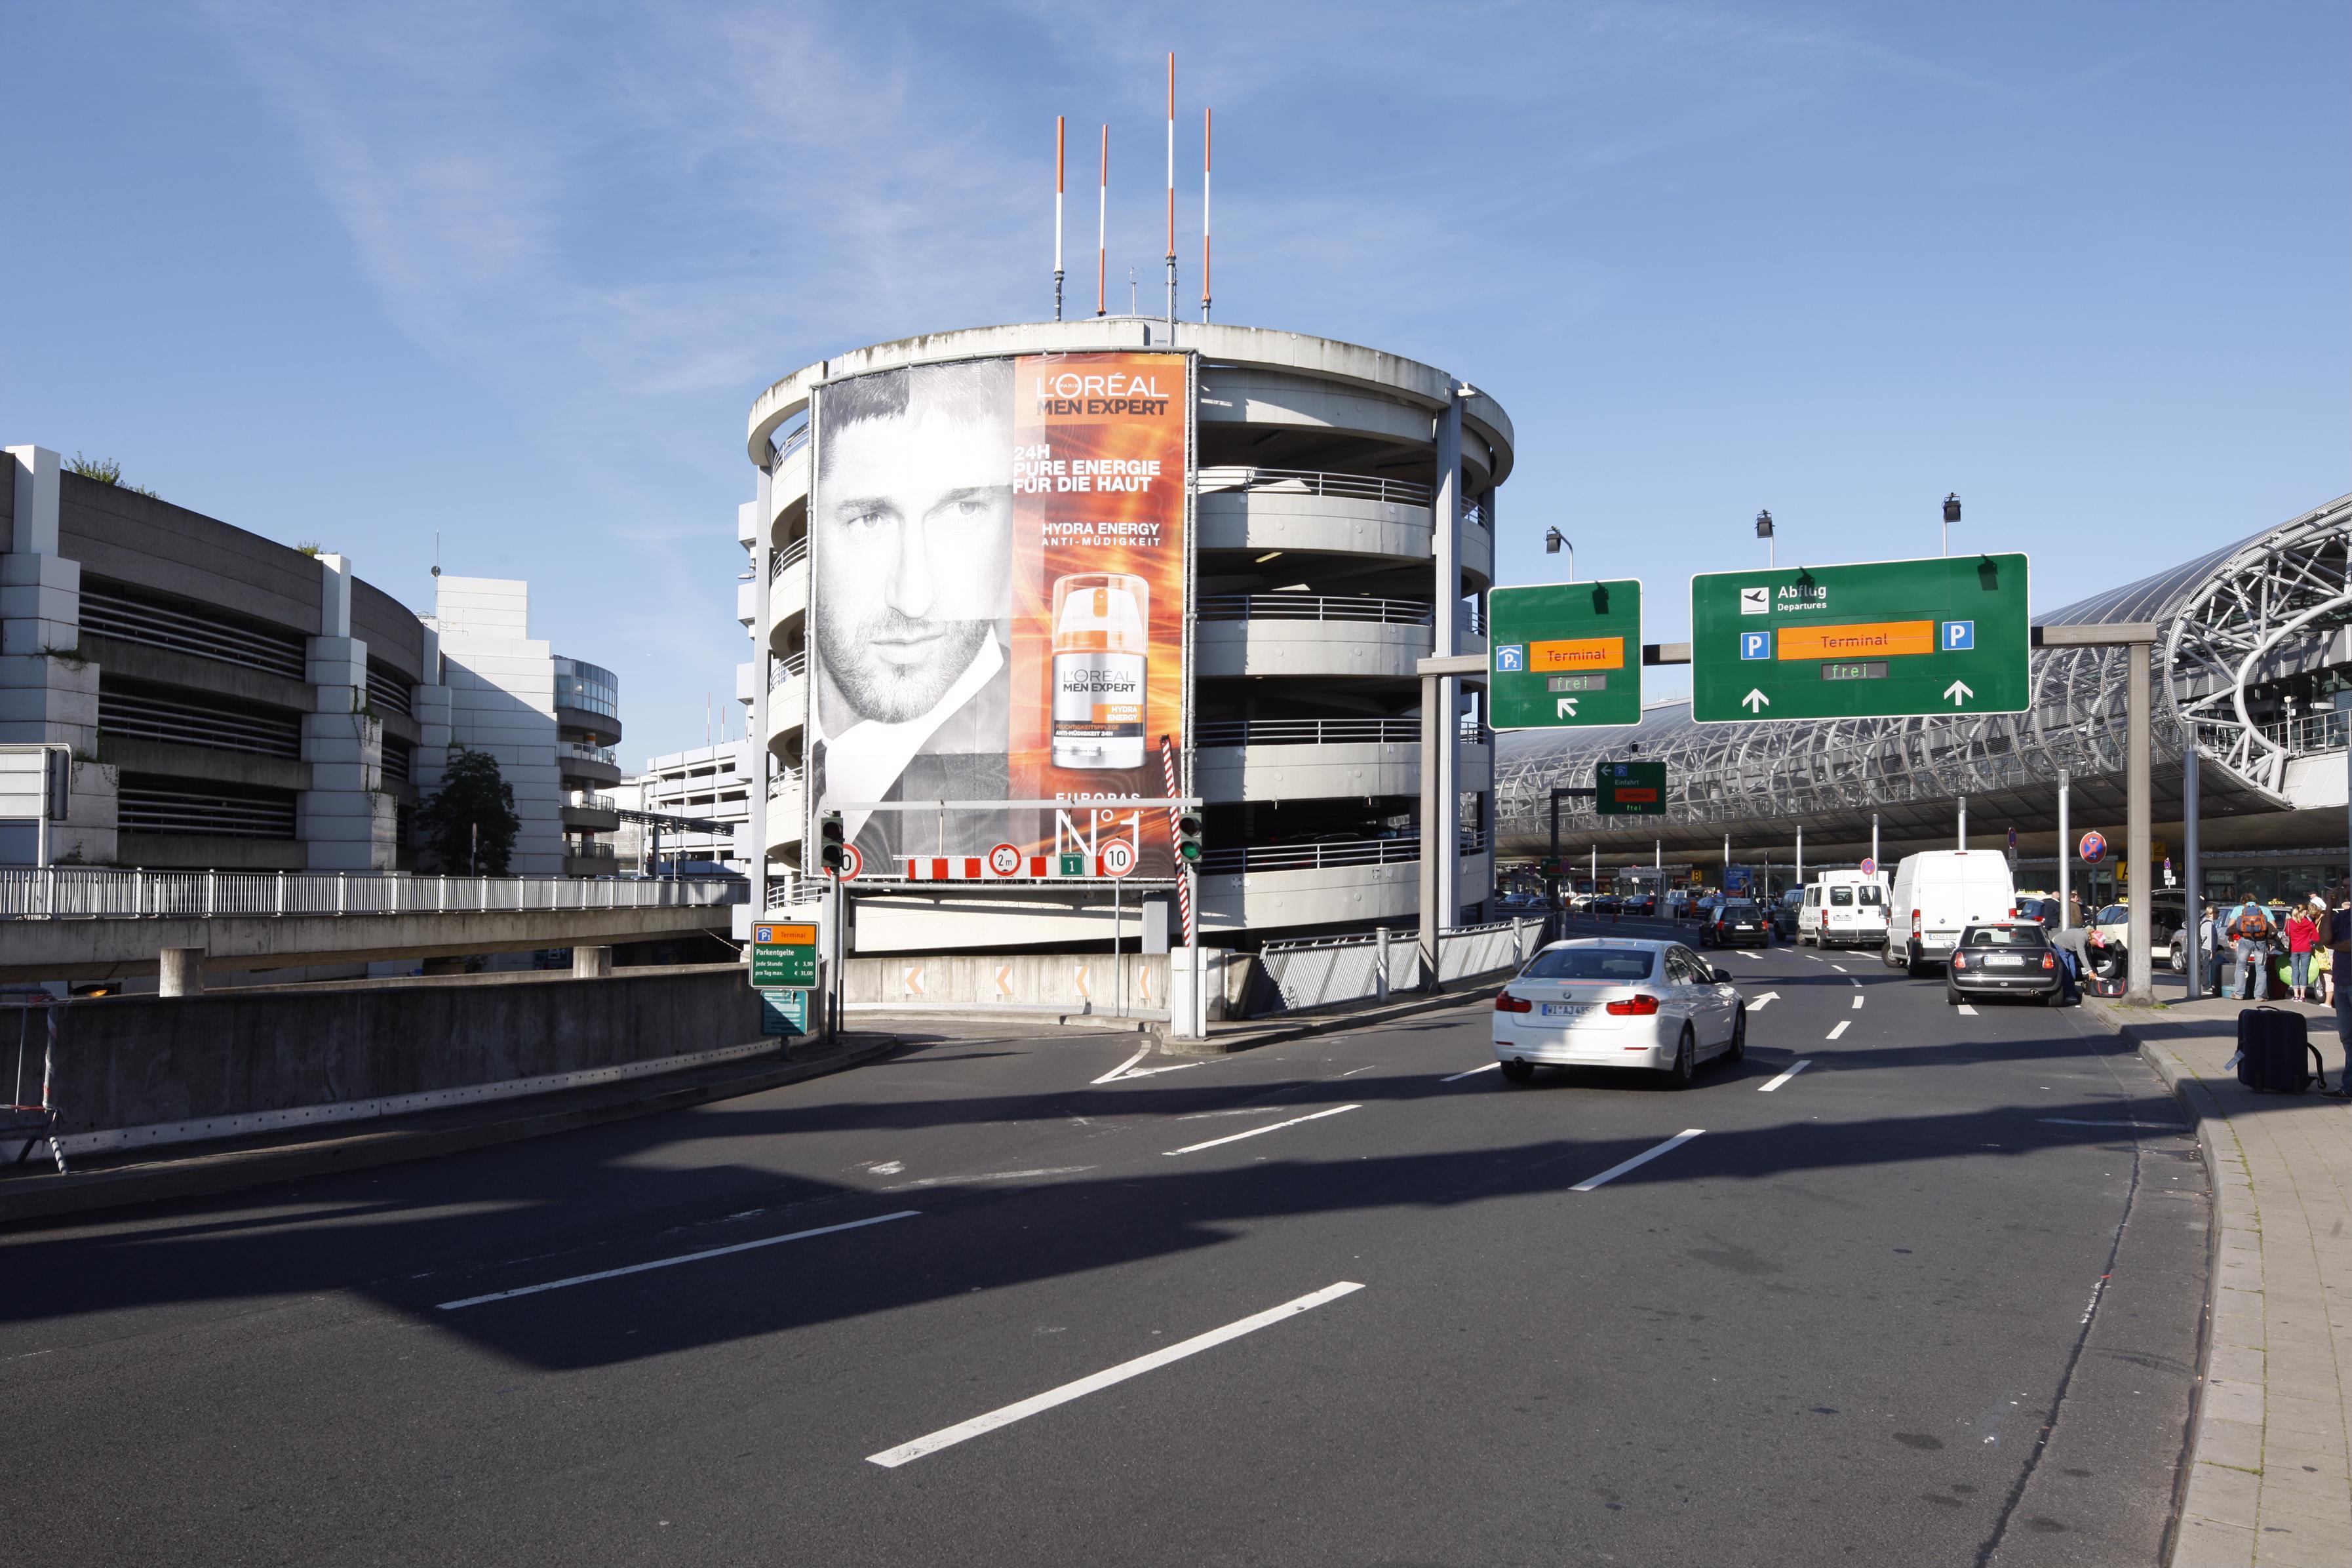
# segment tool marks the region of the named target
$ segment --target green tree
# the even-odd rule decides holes
[[[496,759],[488,752],[452,747],[439,792],[419,808],[415,817],[437,869],[449,874],[465,874],[470,866],[482,875],[506,875],[520,825],[510,787],[503,780]]]

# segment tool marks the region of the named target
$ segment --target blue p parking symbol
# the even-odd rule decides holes
[[[1744,660],[1769,659],[1771,656],[1771,634],[1768,632],[1742,632],[1740,636],[1740,658]]]
[[[1495,668],[1497,672],[1523,672],[1527,668],[1525,645],[1502,645],[1495,649]]]
[[[1973,621],[1950,621],[1940,624],[1939,647],[1943,651],[1973,651]]]

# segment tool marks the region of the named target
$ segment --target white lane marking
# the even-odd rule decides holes
[[[2126,1120],[2119,1121],[2098,1121],[2061,1118],[2038,1118],[2038,1121],[2049,1124],[2102,1128],[2118,1128],[2160,1130],[2173,1131],[2187,1131],[2187,1127],[2179,1123],[2164,1123]]]
[[[1831,965],[1843,973],[1846,972],[1843,965],[1833,963]]]
[[[1858,977],[1853,977],[1849,976],[1849,984],[1858,988],[1861,983]]]
[[[1748,1001],[1748,1005],[1750,1011],[1760,1009],[1770,1002],[1779,999],[1780,993],[1775,992],[1767,992]]]
[[[1759,1092],[1772,1092],[1810,1066],[1810,1058],[1800,1058],[1788,1068],[1759,1088]]]
[[[1972,1016],[1978,1016],[1977,1011],[1972,1005],[1963,1003],[1958,1005],[1958,1010],[1960,1014]]]
[[[1361,1108],[1360,1104],[1349,1104],[1323,1110],[1276,1123],[1165,1152],[1169,1155],[1180,1155],[1257,1136],[1265,1133]]]
[[[955,1185],[966,1183],[992,1182],[1049,1177],[1086,1172],[1097,1168],[1090,1165],[1082,1166],[1046,1168],[919,1179],[910,1183],[896,1184],[884,1190],[895,1192],[942,1185]]]
[[[1834,1040],[1840,1037],[1850,1026],[1851,1020],[1839,1022],[1825,1037],[1828,1040]]]
[[[1091,1081],[1093,1086],[1181,1070],[1207,1064],[1202,1062],[1191,1062],[1150,1068],[1139,1068],[1136,1065],[1150,1053],[1153,1047],[1148,1045],[1112,1071]]]
[[[1093,1085],[1099,1085],[1118,1080],[1150,1053],[1152,1047],[1147,1045],[1114,1069],[1092,1081]]]
[[[921,1212],[910,1209],[637,1264],[440,1303],[436,1310],[452,1310],[681,1265],[916,1216]]]
[[[902,1173],[905,1167],[902,1162],[890,1161],[874,1163],[866,1167],[871,1174],[885,1176]]]
[[[1278,1306],[998,1409],[868,1457],[867,1461],[885,1468],[898,1468],[912,1460],[1116,1384],[1302,1313],[1363,1289],[1360,1283],[1343,1280]]]
[[[1589,1192],[1702,1134],[1703,1129],[1689,1129],[1641,1153],[1636,1155],[1570,1188],[1571,1192]]]
[[[1449,1083],[1480,1074],[1486,1071],[1499,1068],[1500,1060],[1487,1062],[1479,1067],[1442,1079],[1441,1083]]]
[[[1853,1009],[1861,1009],[1864,1004],[1864,998],[1859,994],[1855,994],[1853,999]]]

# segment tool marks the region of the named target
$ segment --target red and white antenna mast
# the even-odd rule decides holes
[[[1213,110],[1204,107],[1203,130],[1203,214],[1202,321],[1204,324],[1210,321],[1212,300],[1211,290],[1211,184],[1213,134]]]
[[[1175,316],[1177,287],[1177,264],[1175,242],[1175,69],[1173,51],[1167,56],[1166,187],[1166,237],[1167,300],[1166,319],[1171,336]]]
[[[1063,320],[1064,259],[1064,210],[1066,160],[1066,118],[1058,115],[1056,120],[1054,279],[1054,310],[1055,321]]]
[[[1107,226],[1108,127],[1106,123],[1101,130],[1101,180],[1098,213],[1097,318],[1107,314]]]

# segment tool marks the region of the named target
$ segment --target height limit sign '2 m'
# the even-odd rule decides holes
[[[1640,722],[1642,693],[1642,586],[1638,579],[1494,588],[1488,594],[1492,724],[1496,731],[1631,726]]]
[[[1704,574],[1692,578],[1693,720],[1701,722],[1830,719],[2021,711],[2030,700],[2027,556],[2012,553]]]

